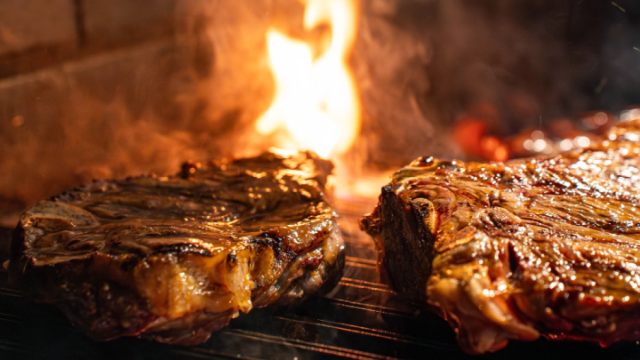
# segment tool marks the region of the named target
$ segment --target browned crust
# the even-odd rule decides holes
[[[539,157],[499,163],[478,163],[421,158],[396,173],[391,183],[383,188],[379,203],[374,212],[361,219],[361,227],[374,238],[381,255],[379,263],[382,272],[396,291],[408,298],[436,308],[456,332],[461,347],[470,354],[500,350],[510,339],[533,340],[541,336],[549,338],[594,341],[606,346],[618,341],[640,339],[638,324],[640,317],[640,183],[640,120],[620,124],[588,148],[554,157]]]
[[[140,177],[111,182],[100,182],[80,188],[38,205],[24,215],[13,233],[9,267],[10,281],[33,300],[57,305],[72,323],[96,340],[108,340],[123,336],[143,336],[162,342],[193,346],[208,339],[211,332],[223,327],[240,312],[276,303],[287,304],[299,301],[313,293],[320,293],[340,279],[344,262],[344,247],[333,211],[323,199],[322,190],[331,164],[309,153],[290,158],[269,154],[202,169],[194,165],[186,165],[179,176],[162,180],[155,177]],[[210,213],[199,210],[198,206],[216,206],[217,196],[226,207],[238,205],[214,222],[214,230],[210,231],[202,217]],[[199,194],[190,194],[192,186],[198,186],[199,191],[213,190],[212,205],[203,205]],[[183,206],[167,213],[168,221],[155,215],[176,204]],[[244,231],[228,230],[223,221],[242,224]],[[132,214],[118,215],[124,206],[133,206]],[[233,185],[231,190],[217,189],[226,181]],[[149,227],[136,223],[150,215]],[[301,192],[294,196],[279,186]],[[178,202],[173,205],[163,203],[166,198]],[[246,188],[260,195],[249,197]],[[282,200],[278,198],[278,191],[284,191]],[[263,215],[270,219],[261,225]],[[266,201],[253,201],[264,196]],[[190,217],[181,223],[181,216]]]

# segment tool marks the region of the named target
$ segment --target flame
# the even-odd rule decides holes
[[[360,123],[360,106],[358,92],[351,72],[347,64],[347,57],[354,43],[357,25],[357,8],[355,0],[308,0],[306,4],[304,16],[304,29],[311,30],[320,24],[328,24],[332,30],[331,43],[325,52],[316,59],[313,58],[312,48],[305,42],[291,38],[271,28],[267,33],[268,53],[276,85],[275,97],[271,106],[256,123],[256,130],[263,135],[268,135],[282,128],[286,129],[294,141],[293,146],[300,149],[311,149],[326,159],[331,154],[342,154],[350,148],[359,131]],[[279,146],[292,146],[282,142]]]

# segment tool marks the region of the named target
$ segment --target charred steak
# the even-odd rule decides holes
[[[271,152],[255,158],[242,159],[203,168],[186,163],[181,174],[169,177],[144,176],[118,180],[99,181],[68,192],[49,201],[41,201],[23,215],[14,233],[9,267],[10,280],[36,301],[57,305],[74,324],[96,339],[107,340],[123,336],[141,335],[161,342],[192,345],[205,341],[213,331],[221,328],[240,313],[275,303],[288,303],[332,286],[341,276],[344,259],[343,242],[339,234],[334,211],[323,199],[323,189],[332,165],[311,153],[302,153],[286,156]]]
[[[455,330],[461,347],[470,354],[494,351],[507,345],[508,339],[533,340],[539,337],[595,341],[605,346],[619,340],[639,340],[640,334],[640,120],[615,126],[603,139],[592,144],[589,148],[553,157],[537,157],[500,163],[465,162],[420,158],[396,173],[389,184],[383,187],[378,206],[361,220],[361,227],[374,238],[380,253],[379,264],[383,274],[397,292],[414,301],[426,302],[442,315]]]

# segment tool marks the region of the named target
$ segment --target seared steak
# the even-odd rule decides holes
[[[588,148],[554,157],[537,157],[500,163],[479,163],[420,158],[396,173],[382,191],[379,204],[372,213],[361,219],[361,227],[373,237],[380,251],[379,264],[384,276],[397,292],[414,301],[427,302],[446,319],[455,330],[460,344],[466,352],[475,353],[498,350],[507,344],[508,339],[533,340],[542,335],[550,339],[567,339],[596,341],[605,346],[618,340],[640,340],[640,121],[621,124]]]
[[[180,175],[168,177],[144,176],[118,180],[99,181],[68,192],[49,201],[41,201],[23,215],[15,231],[9,268],[11,281],[34,300],[57,305],[75,325],[83,329],[95,339],[106,340],[124,336],[141,335],[161,342],[192,345],[205,341],[213,330],[220,329],[241,312],[275,303],[289,303],[330,287],[340,279],[343,263],[343,244],[332,208],[323,199],[323,189],[332,165],[311,153],[302,153],[286,156],[271,152],[258,157],[216,164],[203,168],[195,164],[185,164]]]

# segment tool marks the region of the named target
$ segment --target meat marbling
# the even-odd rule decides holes
[[[470,354],[494,351],[506,346],[509,339],[533,340],[543,336],[550,339],[594,340],[605,346],[620,340],[639,340],[640,334],[640,120],[620,124],[588,148],[552,157],[536,157],[499,163],[467,162],[420,158],[396,173],[389,184],[383,187],[378,206],[361,220],[361,228],[373,237],[379,250],[379,267],[383,276],[399,293],[413,301],[426,303],[445,318],[456,332],[460,346]]]
[[[343,246],[334,211],[323,199],[324,184],[333,165],[311,153],[286,155],[270,152],[257,157],[216,164],[202,168],[195,164],[184,164],[182,174],[169,177],[143,176],[119,180],[98,181],[68,192],[49,201],[41,201],[23,215],[14,233],[9,279],[34,300],[57,305],[74,324],[96,339],[107,340],[123,336],[141,335],[161,342],[192,345],[205,341],[213,331],[221,328],[239,313],[274,303],[288,303],[331,287],[340,279],[344,261]]]

